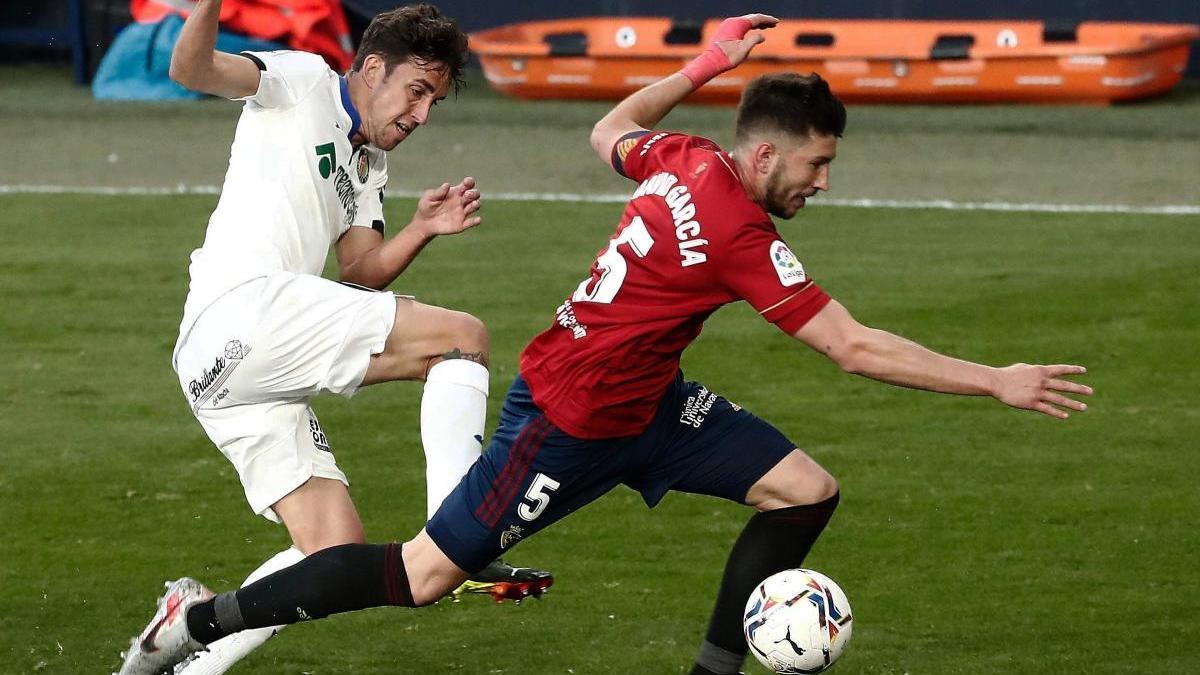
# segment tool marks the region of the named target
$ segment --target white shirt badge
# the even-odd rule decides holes
[[[771,261],[782,285],[786,287],[802,283],[808,279],[801,263],[784,242],[778,240],[772,243],[770,250]]]

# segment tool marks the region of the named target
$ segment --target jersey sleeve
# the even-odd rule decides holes
[[[613,152],[613,166],[621,175],[639,182],[661,170],[677,170],[686,164],[689,153],[696,150],[720,151],[719,146],[709,139],[675,132],[646,132],[629,133],[615,145]]]
[[[294,106],[311,92],[317,84],[327,78],[332,71],[320,56],[304,52],[283,50],[270,52],[240,52],[242,56],[254,62],[260,70],[259,88],[253,95],[234,100],[243,100],[262,108],[273,109],[284,109]]]
[[[351,226],[368,227],[376,230],[382,235],[386,236],[383,208],[384,191],[388,178],[387,174],[386,153],[382,151],[368,151],[365,155],[369,164],[369,183],[357,197],[358,203],[357,213]]]
[[[745,300],[767,320],[789,335],[795,333],[829,302],[830,298],[807,274],[799,260],[777,233],[764,228],[745,226],[725,247],[725,252],[717,267],[717,273],[722,283],[733,293]]]

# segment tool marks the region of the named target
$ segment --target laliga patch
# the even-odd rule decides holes
[[[783,241],[777,241],[772,243],[770,250],[771,260],[782,286],[792,286],[807,281],[806,274],[800,262]]]

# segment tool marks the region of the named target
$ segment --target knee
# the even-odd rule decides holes
[[[430,583],[429,579],[415,580],[410,575],[410,589],[415,607],[424,607],[434,604],[443,597],[450,593],[454,589],[444,589]]]
[[[486,326],[479,318],[464,312],[452,311],[446,326],[451,342],[457,346],[465,352],[487,352],[489,348],[489,336]]]
[[[444,597],[465,581],[468,575],[453,564],[433,542],[423,530],[417,537],[404,544],[402,551],[403,564],[414,606],[420,607],[432,604]]]
[[[838,481],[833,476],[822,468],[819,475],[815,477],[814,484],[810,490],[812,502],[809,503],[814,503],[828,500],[840,492],[840,487]]]
[[[814,462],[802,467],[792,467],[787,471],[773,471],[768,477],[753,488],[747,498],[747,503],[760,511],[769,511],[784,508],[816,504],[828,500],[839,492],[839,485],[835,478]]]
[[[782,507],[801,506],[815,504],[827,501],[839,492],[839,485],[836,479],[821,467],[817,467],[817,471],[809,471],[798,473],[782,487],[778,496]]]

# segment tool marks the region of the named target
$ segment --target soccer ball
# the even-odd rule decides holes
[[[846,595],[831,579],[815,571],[804,569],[791,569],[773,575],[757,586],[748,600],[744,616],[744,631],[750,650],[763,665],[781,675],[811,674],[827,670],[840,656],[851,638],[853,617]]]

